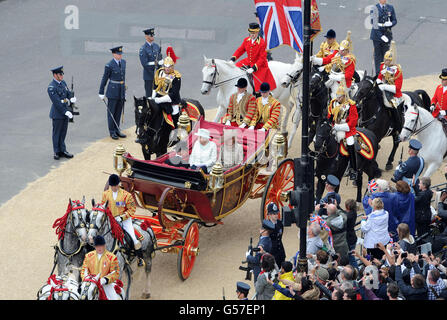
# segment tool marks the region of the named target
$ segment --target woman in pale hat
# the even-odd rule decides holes
[[[194,170],[199,168],[203,170],[207,175],[211,170],[212,166],[216,163],[217,155],[217,147],[215,143],[209,139],[211,139],[209,130],[201,128],[194,134],[199,137],[195,143],[192,150],[189,160],[190,168]]]

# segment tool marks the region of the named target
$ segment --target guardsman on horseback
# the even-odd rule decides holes
[[[403,82],[403,78],[402,69],[400,65],[396,63],[396,50],[395,41],[392,41],[391,45],[391,49],[385,53],[384,58],[384,62],[381,63],[380,67],[380,71],[376,81],[379,87],[384,93],[384,94],[392,108],[388,108],[391,112],[392,117],[396,131],[400,132],[402,128],[402,123],[397,110],[397,107],[404,101],[401,90]],[[385,106],[387,105],[385,102]]]
[[[237,92],[231,95],[226,115],[222,118],[222,122],[226,125],[237,126],[244,128],[249,125],[251,120],[256,112],[256,98],[251,94],[247,90],[248,85],[248,81],[244,78],[240,78],[236,84]]]
[[[343,82],[342,81],[336,93],[336,98],[331,100],[328,107],[328,117],[332,122],[337,142],[341,143],[345,139],[350,159],[350,180],[356,180],[357,178],[356,152],[354,146],[355,141],[354,137],[357,132],[356,128],[358,119],[357,107],[354,101],[348,98],[348,94]]]
[[[325,71],[330,74],[332,66],[331,61],[339,51],[339,45],[336,39],[336,32],[332,29],[330,29],[325,36],[327,40],[321,43],[319,52],[315,55],[311,57],[311,62],[315,65],[322,66],[318,69],[320,72]]]
[[[409,141],[409,148],[408,153],[410,156],[406,161],[398,165],[391,179],[394,183],[400,180],[406,181],[414,193],[414,189],[418,190],[419,181],[419,177],[424,169],[424,159],[418,155],[419,151],[422,147],[422,145],[417,139],[413,139]]]
[[[121,133],[119,125],[125,102],[125,95],[126,87],[125,83],[126,61],[122,57],[122,46],[121,46],[110,49],[114,58],[105,65],[104,72],[100,86],[99,93],[99,97],[102,101],[106,96],[108,99],[107,106],[108,110],[107,114],[109,134],[116,141],[119,137],[126,138],[125,134]],[[107,82],[109,82],[105,96],[104,92]]]
[[[279,128],[280,124],[280,120],[281,106],[280,102],[273,97],[270,92],[270,88],[269,84],[265,82],[266,83],[262,83],[260,87],[261,97],[257,98],[256,103],[256,112],[251,120],[249,129],[258,129],[263,131],[273,129]]]
[[[434,118],[446,119],[447,113],[446,115],[447,109],[447,68],[445,68],[439,77],[441,80],[441,84],[437,87],[434,95],[431,101],[431,106],[430,110]]]
[[[59,160],[61,156],[72,159],[73,155],[67,152],[65,144],[65,139],[67,132],[69,119],[73,119],[73,114],[69,111],[68,106],[70,101],[73,103],[77,101],[75,97],[70,98],[71,94],[66,83],[63,79],[64,74],[63,70],[63,66],[61,66],[51,70],[53,74],[53,80],[49,85],[47,91],[52,104],[49,116],[52,120],[53,128],[52,133],[52,137],[54,156],[53,156],[55,160]]]
[[[177,119],[173,119],[173,116],[178,119],[179,111],[179,105],[181,102],[180,92],[181,84],[181,73],[174,69],[177,58],[172,47],[167,47],[167,56],[163,62],[163,66],[155,72],[154,81],[154,85],[155,89],[152,93],[152,97],[157,105],[158,109],[154,110],[153,123],[152,127],[156,130],[160,129],[162,121],[162,117],[165,116],[165,121],[173,128],[175,128],[175,124]],[[165,114],[163,116],[161,111]]]
[[[154,42],[154,28],[150,28],[143,31],[145,35],[145,42],[140,49],[139,54],[140,62],[143,68],[143,77],[146,97],[151,97],[153,88],[154,76],[154,72],[158,69],[158,65],[163,63],[162,57],[161,50],[160,46]]]
[[[144,266],[143,254],[141,248],[141,242],[135,237],[135,230],[132,223],[132,217],[136,210],[136,205],[134,199],[130,193],[119,187],[120,180],[118,175],[112,174],[109,178],[109,189],[103,192],[102,199],[102,203],[108,202],[108,207],[112,213],[116,220],[129,235],[132,238],[138,259],[138,266]],[[140,240],[143,236],[139,234]]]
[[[259,37],[260,25],[257,23],[250,23],[248,28],[249,36],[244,39],[241,45],[234,53],[230,60],[234,62],[238,59],[246,52],[247,57],[236,63],[236,66],[242,68],[246,69],[246,72],[253,75],[254,87],[255,91],[259,92],[261,84],[264,82],[268,82],[272,91],[276,88],[276,82],[269,68],[267,59],[266,44],[263,38]]]
[[[120,300],[120,299],[114,288],[116,282],[119,278],[120,273],[118,259],[113,253],[107,251],[104,238],[100,235],[95,237],[94,242],[95,250],[86,254],[80,274],[83,282],[86,275],[91,275],[96,276],[100,274],[99,280],[101,285],[102,285],[108,300]]]
[[[355,56],[352,53],[352,48],[351,31],[348,31],[346,39],[341,42],[339,48],[339,52],[332,57],[330,61],[331,67],[331,71],[329,75],[329,79],[326,83],[326,86],[331,89],[331,98],[334,99],[336,98],[336,93],[341,81],[345,81],[348,96],[350,90],[355,72],[356,60]]]

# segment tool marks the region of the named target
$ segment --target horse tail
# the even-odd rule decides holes
[[[423,103],[422,107],[428,111],[430,111],[431,100],[429,96],[425,90],[419,89],[420,90],[415,90],[414,93],[418,95],[421,99]]]

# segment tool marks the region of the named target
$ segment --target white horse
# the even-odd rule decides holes
[[[80,300],[99,300],[100,296],[99,291],[99,286],[101,286],[99,276],[101,275],[99,274],[95,276],[90,274],[84,277],[84,281],[81,283],[80,294]],[[111,296],[115,300],[124,300],[124,294],[123,289],[116,284],[112,284],[110,285],[101,287],[104,289],[106,296]]]
[[[443,130],[441,122],[435,119],[430,112],[420,107],[410,104],[405,113],[405,119],[403,128],[400,135],[400,140],[404,141],[415,135],[422,145],[418,155],[424,159],[425,163],[425,171],[423,176],[430,177],[440,166],[447,152],[447,138]]]
[[[73,267],[67,275],[57,276],[54,274],[49,277],[46,284],[38,291],[37,296],[37,300],[80,300],[80,297],[78,293],[79,284],[78,279],[79,275],[79,271],[73,273],[73,269],[76,270],[78,269],[74,266],[70,266]]]
[[[209,94],[213,87],[218,88],[217,97],[218,111],[213,122],[219,122],[221,118],[225,115],[226,111],[231,95],[237,91],[235,85],[240,77],[248,80],[247,73],[230,62],[219,59],[211,59],[204,57],[204,66],[202,70],[203,78],[201,92],[204,95]],[[287,132],[287,123],[290,112],[296,102],[290,100],[291,90],[281,85],[282,80],[294,65],[302,69],[302,57],[297,54],[293,65],[277,61],[269,61],[268,64],[276,83],[276,89],[272,91],[272,95],[278,100],[285,109],[285,114],[283,109],[281,112],[281,132]],[[298,124],[301,115],[301,109],[297,108],[295,118]],[[291,137],[288,142],[290,144],[293,137]]]

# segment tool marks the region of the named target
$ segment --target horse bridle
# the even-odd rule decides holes
[[[213,74],[212,80],[210,81],[203,80],[202,83],[208,84],[212,87],[217,88],[223,84],[224,84],[230,81],[240,78],[241,76],[245,76],[245,74],[242,74],[234,77],[217,83],[215,82],[217,77],[219,74],[217,66],[214,59],[211,60],[212,64],[211,63],[210,67],[213,67],[215,70]]]
[[[408,138],[414,135],[417,135],[431,125],[436,119],[437,118],[434,118],[429,122],[423,126],[416,130],[416,128],[419,122],[420,118],[420,113],[418,109],[418,112],[414,112],[410,111],[410,113],[418,115],[416,117],[416,119],[413,128],[411,129],[405,126],[403,126],[403,129],[409,130],[410,134]]]
[[[297,72],[295,76],[293,76],[288,73],[286,73],[286,77],[287,75],[290,79],[290,82],[288,86],[287,87],[291,85],[291,84],[295,84],[296,83],[303,72],[303,69],[302,69],[298,72]]]
[[[329,135],[328,138],[323,140],[322,146],[319,149],[319,151],[313,151],[315,159],[317,159],[320,155],[324,153],[327,159],[331,159],[335,157],[337,154],[337,148],[335,154],[333,155],[329,155],[327,151],[328,143],[327,139],[328,141],[329,140],[331,135]],[[323,135],[315,135],[320,137]]]

